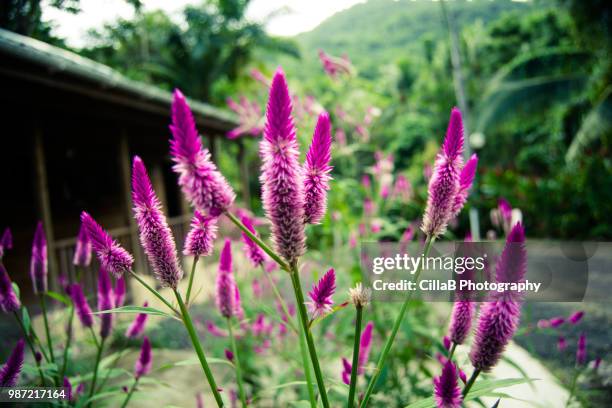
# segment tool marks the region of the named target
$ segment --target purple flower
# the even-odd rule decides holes
[[[461,154],[463,149],[463,127],[460,110],[453,108],[447,132],[442,151],[438,154],[432,176],[429,182],[427,203],[421,228],[429,237],[437,237],[446,231],[447,223],[451,218],[456,195],[459,189],[460,177],[459,173],[462,162]]]
[[[582,332],[577,343],[576,361],[576,365],[581,365],[585,364],[587,355],[586,346],[587,346],[586,335]]]
[[[335,272],[332,267],[318,282],[319,283],[313,285],[312,291],[308,293],[311,300],[308,304],[310,311],[314,318],[324,315],[332,310],[333,301],[332,297],[336,287],[335,284]]]
[[[123,306],[125,300],[126,288],[125,278],[122,275],[121,277],[117,279],[115,284],[114,291],[114,307],[117,308]]]
[[[19,310],[21,306],[19,298],[15,294],[10,278],[7,271],[2,263],[0,263],[0,309],[6,313],[15,312]]]
[[[86,267],[90,265],[92,256],[92,244],[90,239],[87,234],[85,226],[81,223],[77,237],[74,255],[73,260],[73,264],[76,266]]]
[[[266,257],[265,253],[263,251],[256,243],[251,240],[248,235],[242,232],[242,237],[245,244],[246,250],[246,254],[253,266],[258,267],[264,264]],[[251,220],[248,216],[244,215],[241,217],[241,221],[246,228],[252,233],[257,236],[258,235],[252,224]]]
[[[72,385],[68,377],[64,377],[63,382],[63,387],[67,389],[67,396],[69,401],[72,401],[73,399],[72,389]]]
[[[141,335],[144,331],[148,317],[148,313],[139,313],[134,319],[126,331],[124,335],[128,338],[135,338]],[[143,307],[148,307],[148,302],[144,301]]]
[[[601,365],[602,359],[601,357],[597,357],[594,361],[593,366],[594,370],[597,371]]]
[[[13,243],[12,234],[10,228],[6,227],[0,239],[0,259],[2,259],[5,250],[8,249],[12,249],[13,247]]]
[[[578,323],[583,317],[585,312],[583,311],[578,311],[569,316],[568,321],[572,324],[574,325]]]
[[[227,335],[222,330],[211,321],[206,321],[206,328],[209,333],[215,337],[224,337]]]
[[[542,329],[549,328],[551,325],[549,320],[545,319],[540,319],[537,323],[537,325],[538,329]]]
[[[0,370],[0,387],[14,387],[18,382],[24,360],[24,347],[25,343],[23,339],[20,339],[4,365]]]
[[[554,317],[549,320],[549,323],[550,327],[555,328],[559,327],[560,326],[565,323],[565,318],[561,317]]]
[[[217,217],[208,216],[203,214],[196,210],[191,223],[191,228],[187,235],[183,251],[183,254],[189,256],[207,256],[211,254],[213,250],[214,241],[217,236]]]
[[[520,316],[522,299],[519,295],[507,292],[501,293],[496,293],[489,294],[489,298],[481,307],[477,330],[470,354],[470,358],[474,368],[487,372],[497,363],[504,349],[514,334],[518,324]],[[524,245],[525,235],[521,224],[517,223],[508,236],[504,249],[498,261],[496,273],[497,282],[522,282],[526,271],[526,251]]]
[[[444,365],[440,377],[434,378],[434,396],[437,408],[460,408],[462,404],[462,397],[461,390],[458,385],[456,368],[452,362],[449,359]]]
[[[141,351],[139,356],[135,363],[134,374],[137,379],[149,373],[152,367],[152,354],[151,345],[149,340],[147,336],[144,336],[143,342],[141,347]]]
[[[306,155],[306,161],[304,165],[304,183],[305,205],[304,213],[305,219],[305,223],[314,224],[318,224],[325,214],[327,203],[327,191],[329,188],[330,173],[332,168],[329,164],[331,157],[331,126],[329,116],[327,112],[323,112],[319,116],[314,133],[311,146]]]
[[[502,197],[498,201],[498,208],[504,224],[508,224],[511,222],[512,216],[512,208],[510,204],[506,199]]]
[[[234,101],[231,97],[227,99],[227,106],[238,115],[239,126],[226,133],[227,139],[235,139],[241,136],[246,135],[256,136],[262,133],[263,129],[263,118],[261,110],[257,102],[255,101],[250,101],[242,95],[239,102]]]
[[[566,340],[564,336],[559,336],[557,343],[557,348],[559,352],[563,351],[567,348],[567,344]]]
[[[232,351],[228,349],[225,349],[224,352],[226,359],[231,362],[234,358],[234,355]]]
[[[450,350],[451,346],[451,340],[448,336],[444,336],[443,339],[442,343],[444,348],[448,351]]]
[[[196,393],[196,408],[204,408],[203,396],[201,392],[197,392],[199,393]]]
[[[48,269],[47,244],[42,222],[39,220],[35,233],[32,246],[32,250],[30,268],[30,273],[33,284],[33,290],[35,294],[43,293],[47,292]]]
[[[100,267],[98,275],[98,288],[97,299],[98,303],[97,306],[99,311],[109,310],[113,308],[113,292],[110,277],[107,271]],[[101,322],[100,329],[100,334],[101,338],[106,338],[111,333],[112,327],[113,315],[110,313],[105,313],[100,315]]]
[[[244,311],[242,307],[241,298],[241,297],[238,285],[234,282],[234,315],[240,320],[244,319]]]
[[[365,370],[365,366],[368,360],[371,348],[372,342],[373,324],[371,320],[365,327],[362,332],[360,340],[360,349],[358,359],[358,368],[357,373],[361,376]]]
[[[346,358],[342,358],[343,369],[341,377],[343,382],[347,385],[351,384],[350,383],[350,378],[352,369],[352,365]]]
[[[134,260],[132,256],[114,240],[110,236],[86,211],[81,212],[81,221],[91,241],[92,246],[98,257],[101,266],[116,277],[120,277],[125,272],[129,271],[132,267]]]
[[[453,305],[449,330],[449,337],[452,342],[458,345],[463,344],[469,333],[476,308],[476,303],[469,300],[456,300]]]
[[[466,163],[461,172],[459,178],[459,187],[453,203],[452,214],[451,218],[455,217],[459,214],[466,202],[475,177],[478,161],[478,157],[474,153]]]
[[[235,313],[235,288],[236,284],[233,275],[232,268],[231,239],[226,239],[221,253],[217,277],[216,284],[216,304],[222,316],[230,319]]]
[[[72,300],[79,319],[84,327],[93,327],[93,319],[90,308],[84,295],[81,287],[77,282],[69,286],[69,294]]]
[[[179,176],[178,183],[189,202],[200,212],[216,216],[227,210],[233,203],[235,199],[235,194],[226,180],[211,160],[209,151],[203,147],[197,131],[192,113],[183,94],[177,88],[174,92],[172,107],[172,123],[170,127],[173,137],[170,142],[170,150],[174,163],[173,169]]]
[[[263,162],[261,171],[262,193],[262,200],[265,211],[272,224],[272,237],[277,251],[291,264],[296,262],[298,257],[302,255],[305,249],[304,218],[304,193],[303,170],[299,163],[299,149],[296,137],[296,131],[291,113],[292,109],[291,99],[283,71],[279,67],[273,79],[267,107],[264,135],[260,145],[260,152]]]
[[[183,275],[183,271],[179,265],[175,242],[171,231],[168,225],[159,200],[154,192],[143,162],[139,157],[135,156],[133,162],[132,187],[132,195],[134,206],[134,211],[140,232],[140,241],[157,278],[164,286],[176,289],[179,282]]]

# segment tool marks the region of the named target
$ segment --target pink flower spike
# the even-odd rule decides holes
[[[97,295],[98,307],[98,311],[103,311],[113,309],[113,295],[110,277],[107,271],[102,268],[100,268],[98,272],[98,291]],[[100,334],[101,338],[105,338],[109,336],[112,330],[113,314],[106,313],[100,315]]]
[[[144,331],[148,317],[148,313],[138,313],[126,331],[125,336],[128,338],[135,338],[140,336]],[[144,301],[143,307],[148,307],[148,302]]]
[[[126,285],[125,278],[126,277],[122,276],[121,277],[117,279],[115,284],[114,291],[114,307],[117,308],[123,306],[124,304],[126,292]]]
[[[557,348],[559,352],[563,351],[567,348],[567,344],[566,340],[564,336],[559,336],[557,343]]]
[[[434,378],[434,398],[438,408],[460,408],[462,404],[462,396],[460,388],[457,381],[457,373],[456,368],[452,362],[449,359],[444,365],[440,377]]]
[[[443,339],[443,343],[442,341],[443,346],[447,351],[450,350],[451,346],[451,340],[448,336],[444,336]]]
[[[196,129],[193,115],[183,94],[177,88],[174,92],[172,107],[172,123],[170,127],[173,137],[170,142],[170,150],[174,163],[173,169],[179,176],[179,184],[188,201],[200,212],[216,216],[227,210],[233,203],[235,199],[235,193],[226,180],[211,160],[209,151],[203,148],[200,138]]]
[[[319,317],[331,312],[333,303],[332,297],[336,287],[335,284],[335,272],[332,267],[313,287],[312,291],[308,293],[311,300],[308,304],[310,311],[314,318]]]
[[[37,225],[33,241],[30,268],[30,275],[32,280],[34,293],[38,294],[47,292],[48,278],[48,268],[47,243],[45,233],[42,222],[40,220]]]
[[[1,238],[0,239],[0,258],[2,258],[3,254],[6,249],[12,249],[13,247],[13,239],[11,231],[9,227],[7,227],[4,231]]]
[[[373,329],[374,324],[371,320],[365,327],[362,332],[360,340],[360,349],[358,359],[358,366],[357,373],[360,375],[364,374],[365,370],[365,366],[367,363],[371,349]]]
[[[587,343],[586,336],[583,332],[579,338],[577,345],[576,360],[576,365],[580,366],[585,364],[587,356],[587,350],[586,352]]]
[[[69,286],[69,294],[73,302],[78,317],[84,327],[89,327],[89,328],[93,326],[93,317],[91,313],[91,310],[84,295],[81,287],[77,282]]]
[[[463,208],[466,202],[475,177],[478,161],[478,157],[474,153],[466,163],[461,172],[459,178],[459,188],[455,197],[452,210],[452,217],[456,217]]]
[[[152,365],[152,354],[151,345],[149,340],[147,336],[145,336],[141,347],[141,351],[139,356],[135,364],[134,370],[134,374],[137,379],[147,374],[151,371]]]
[[[131,270],[134,260],[132,256],[114,240],[110,236],[86,211],[81,212],[81,221],[91,241],[92,246],[98,257],[101,266],[116,277],[120,277],[125,272]]]
[[[461,111],[455,107],[452,110],[443,147],[444,153],[451,161],[462,154],[464,142],[464,132]]]
[[[578,323],[583,317],[585,312],[583,311],[578,311],[574,313],[568,318],[568,322],[574,325]]]
[[[263,265],[266,259],[266,256],[262,249],[254,242],[251,239],[246,233],[242,232],[242,238],[245,245],[246,250],[246,254],[249,259],[255,268]],[[246,215],[241,216],[241,221],[248,230],[256,236],[258,235],[253,225],[251,219]]]
[[[213,250],[214,240],[216,239],[218,230],[217,221],[217,217],[204,215],[196,210],[191,223],[191,228],[187,235],[184,246],[183,254],[189,256],[207,256],[211,254]]]
[[[22,369],[24,361],[24,355],[25,341],[21,338],[12,351],[7,360],[0,370],[0,387],[14,387],[18,382]]]
[[[311,146],[306,155],[306,161],[304,165],[305,219],[305,223],[314,224],[318,224],[325,214],[327,203],[327,192],[329,188],[330,173],[332,168],[329,164],[331,157],[331,125],[329,116],[327,112],[323,112],[319,116],[314,133]]]
[[[232,267],[231,240],[227,238],[221,253],[216,283],[216,304],[222,316],[226,318],[230,318],[235,315],[236,299],[235,288],[236,284],[233,276]]]
[[[0,261],[0,310],[6,313],[16,312],[20,309],[21,305],[19,298],[15,294],[10,278],[3,264]]]
[[[262,159],[261,179],[262,185],[262,200],[265,211],[272,224],[272,236],[276,250],[292,265],[305,252],[304,213],[304,189],[303,170],[299,163],[299,148],[296,138],[296,131],[291,113],[292,109],[291,99],[283,71],[279,67],[273,79],[266,114],[266,122],[263,139],[260,146],[260,152]]]
[[[134,212],[140,233],[140,241],[152,267],[156,278],[163,286],[175,289],[183,276],[183,272],[178,261],[176,246],[172,232],[168,225],[159,200],[155,193],[143,162],[139,157],[135,156],[133,160],[132,181],[132,197],[134,205]]]
[[[76,266],[86,267],[90,265],[92,257],[92,245],[91,241],[83,224],[81,223],[77,238],[73,260],[73,264]]]
[[[554,328],[558,328],[560,326],[565,323],[565,318],[561,317],[554,317],[549,320],[550,327]]]
[[[454,108],[452,112],[443,148],[437,157],[432,177],[429,181],[427,205],[425,211],[421,228],[426,235],[435,238],[444,233],[451,218],[456,196],[459,190],[460,172],[462,161],[461,155],[463,146],[463,126],[461,122],[461,115],[458,109]]]
[[[209,333],[215,337],[225,337],[226,333],[224,332],[217,326],[211,321],[206,321],[206,328]]]

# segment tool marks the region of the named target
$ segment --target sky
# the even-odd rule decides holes
[[[268,21],[266,28],[270,34],[282,36],[290,36],[313,29],[324,20],[333,14],[348,8],[355,4],[364,2],[364,0],[252,0],[247,13],[247,17],[252,20],[262,22],[272,13],[279,10],[286,10]],[[88,29],[102,26],[105,22],[111,22],[119,17],[128,18],[133,17],[133,8],[123,0],[81,0],[81,13],[74,15],[47,6],[43,7],[43,20],[51,20],[55,23],[54,34],[67,39],[68,44],[77,47],[86,45]],[[172,16],[179,18],[181,9],[188,4],[197,4],[201,0],[143,0],[145,10],[162,9]]]

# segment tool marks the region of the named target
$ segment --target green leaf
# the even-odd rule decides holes
[[[47,295],[55,300],[65,304],[67,306],[71,306],[71,302],[69,298],[66,296],[56,292],[50,291],[49,291],[45,293]]]
[[[131,306],[124,306],[117,308],[100,311],[91,313],[95,315],[101,314],[116,313],[142,313],[151,315],[156,316],[160,316],[172,318],[176,317],[160,310],[151,307]]]
[[[18,285],[14,282],[12,282],[13,291],[14,291],[18,299],[20,299],[20,289]]]
[[[516,379],[487,380],[483,380],[476,382],[466,397],[465,401],[471,400],[491,394],[495,389],[507,387],[537,380],[534,379],[514,378]],[[435,408],[436,404],[433,396],[406,406],[405,408]]]
[[[31,320],[28,311],[26,307],[22,307],[22,319],[26,334],[26,335],[30,335],[31,324]]]
[[[153,371],[161,371],[176,367],[184,366],[199,365],[201,364],[198,358],[192,358],[183,360],[162,365]],[[221,359],[217,358],[207,357],[206,359],[209,364],[224,364],[233,367],[232,363],[225,359]]]

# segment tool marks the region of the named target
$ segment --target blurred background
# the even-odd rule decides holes
[[[333,178],[328,214],[320,227],[309,229],[309,245],[321,260],[328,254],[348,254],[337,265],[351,281],[359,278],[359,262],[354,250],[359,240],[393,241],[418,239],[418,225],[426,198],[426,184],[453,105],[464,111],[468,152],[479,154],[478,176],[465,210],[454,221],[447,238],[503,238],[507,213],[512,221],[523,220],[530,240],[607,241],[612,237],[612,112],[611,5],[607,0],[445,1],[383,0],[354,1],[178,0],[7,0],[0,2],[0,76],[3,126],[0,174],[5,174],[0,209],[0,228],[12,227],[15,248],[3,261],[18,286],[29,289],[28,262],[36,220],[43,220],[49,243],[52,287],[57,287],[57,270],[73,274],[72,257],[80,210],[87,207],[136,257],[139,270],[149,273],[135,235],[129,191],[130,157],[138,153],[147,163],[181,248],[191,213],[178,191],[167,148],[170,92],[179,87],[190,99],[198,125],[217,164],[237,191],[242,209],[261,216],[258,143],[263,128],[268,82],[277,67],[282,66],[289,80],[302,152],[306,151],[318,112],[329,111],[333,126]],[[525,337],[516,339],[563,379],[566,362],[554,350],[558,332],[532,333],[538,320],[574,310],[576,305],[540,305],[525,315]],[[610,356],[610,308],[587,305],[594,357]],[[598,385],[583,403],[601,404],[610,387],[610,374],[603,389]],[[95,274],[88,279],[91,292],[95,286]],[[29,290],[21,291],[27,303]]]

